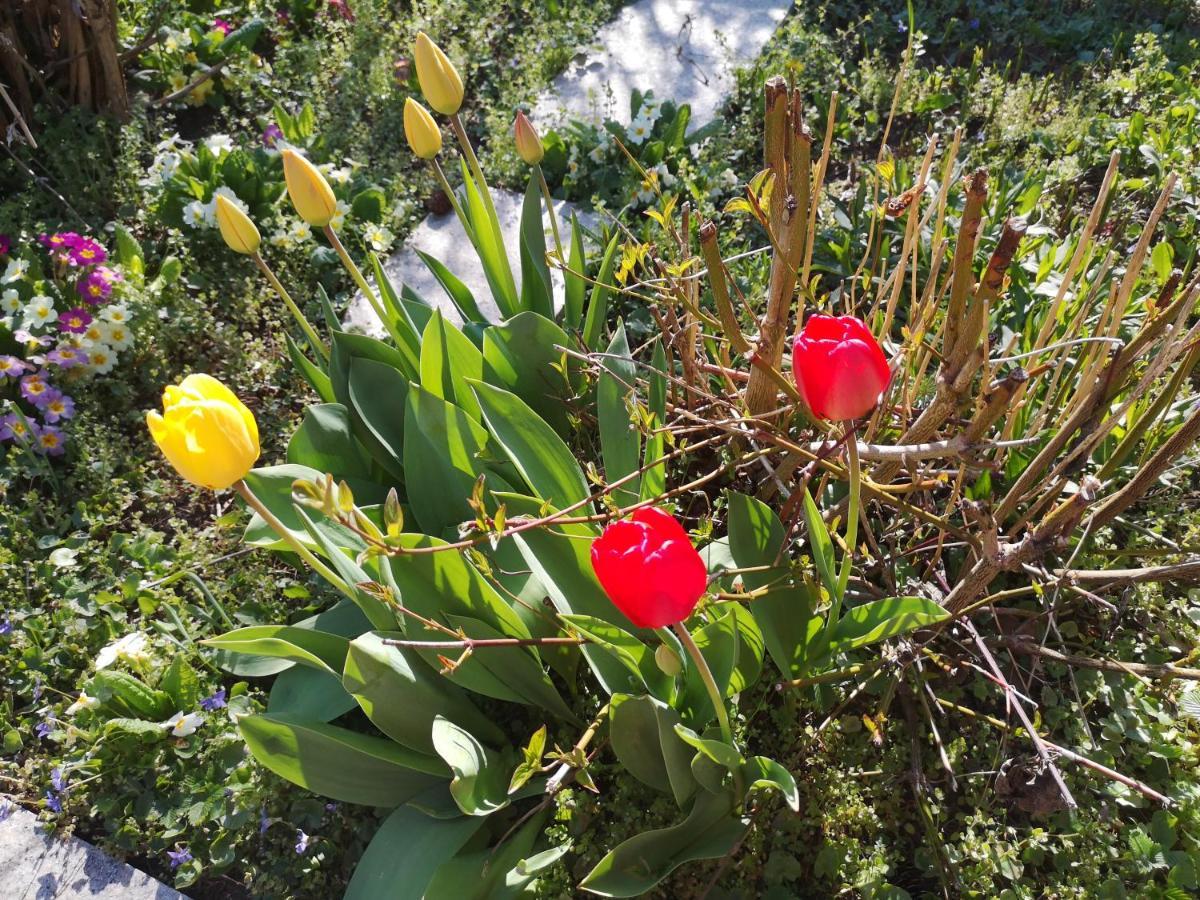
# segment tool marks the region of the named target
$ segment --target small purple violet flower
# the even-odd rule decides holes
[[[167,851],[171,867],[174,870],[194,859],[188,848],[185,846],[180,849]]]
[[[297,832],[297,841],[295,847],[295,851],[297,855],[303,855],[307,851],[310,839],[311,837],[302,830],[298,829]]]
[[[61,814],[62,810],[62,806],[61,801],[57,795],[52,791],[46,791],[46,807],[56,814]]]
[[[280,127],[276,124],[272,123],[265,128],[262,134],[262,142],[265,147],[270,148],[274,148],[279,140],[283,138],[283,133]]]
[[[200,700],[200,706],[202,710],[211,712],[223,708],[227,707],[226,694],[225,688],[220,688],[212,694]]]

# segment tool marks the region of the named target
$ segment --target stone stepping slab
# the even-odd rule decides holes
[[[576,57],[534,106],[533,122],[556,124],[569,117],[598,123],[610,118],[626,126],[630,121],[629,100],[632,90],[653,90],[657,99],[691,104],[690,129],[702,126],[713,120],[733,85],[733,70],[754,61],[794,3],[790,0],[641,0],[625,7],[596,34],[598,49]]]
[[[591,49],[579,55],[536,102],[533,119],[540,129],[569,117],[598,120],[607,117],[628,124],[631,90],[653,90],[659,99],[692,104],[691,129],[712,121],[733,83],[733,69],[754,60],[792,6],[791,0],[636,0],[599,31]],[[383,265],[398,292],[404,284],[457,319],[443,290],[416,253],[417,249],[436,257],[470,288],[485,315],[499,317],[480,264],[454,213],[428,216]],[[520,280],[518,241],[521,195],[492,190],[518,288]],[[352,300],[345,319],[346,326],[379,336],[384,330],[361,293]],[[560,202],[556,207],[565,244],[572,205]],[[596,217],[580,212],[580,221],[594,229]],[[556,294],[561,298],[561,273],[553,272]]]
[[[45,825],[33,814],[21,808],[9,808],[0,825],[0,893],[5,900],[187,900],[186,896],[127,864],[118,861],[79,838],[58,836],[46,832]]]

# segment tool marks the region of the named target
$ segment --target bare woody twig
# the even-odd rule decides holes
[[[1104,671],[1119,672],[1152,679],[1174,679],[1200,681],[1200,669],[1182,667],[1169,664],[1148,664],[1087,657],[1063,653],[1019,637],[1009,636],[993,639],[996,643],[1019,654],[1036,656],[1075,667]]]

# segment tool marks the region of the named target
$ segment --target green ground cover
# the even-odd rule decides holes
[[[269,35],[202,104],[139,105],[133,123],[122,126],[46,109],[37,133],[50,152],[0,158],[0,232],[29,241],[42,231],[86,226],[105,241],[104,223],[118,221],[137,238],[151,277],[174,256],[180,277],[127,288],[138,327],[133,355],[111,376],[81,389],[67,458],[51,464],[9,451],[0,462],[0,680],[0,792],[198,896],[327,896],[345,883],[365,845],[362,809],[327,804],[265,772],[250,759],[228,713],[282,705],[312,685],[222,672],[196,642],[237,624],[303,619],[329,606],[330,592],[273,556],[240,549],[242,515],[231,501],[182,485],[155,453],[141,422],[163,384],[196,369],[218,373],[252,404],[264,436],[264,459],[280,459],[308,396],[286,363],[285,314],[250,269],[226,253],[215,233],[172,220],[161,185],[142,183],[169,136],[197,143],[223,133],[272,180],[270,158],[253,156],[279,105],[293,114],[311,106],[314,144],[324,159],[349,169],[392,245],[437,202],[434,184],[403,145],[401,102],[416,86],[406,52],[418,27],[437,35],[469,81],[469,129],[484,142],[486,162],[518,188],[524,177],[506,139],[512,111],[535,96],[616,4],[506,2],[403,4],[362,0],[352,21],[294,2],[286,27],[265,7],[225,5],[220,13],[235,23],[261,14]],[[1119,220],[1135,236],[1168,171],[1181,176],[1160,256],[1182,269],[1194,259],[1199,183],[1200,26],[1189,3],[929,3],[918,10],[913,34],[900,4],[820,3],[794,11],[756,64],[741,75],[722,124],[697,145],[665,147],[655,165],[697,203],[720,209],[759,166],[762,78],[791,71],[810,97],[813,132],[821,131],[830,88],[842,97],[819,262],[830,275],[853,269],[864,248],[833,239],[864,228],[864,170],[874,165],[905,48],[912,37],[917,53],[901,92],[890,143],[894,185],[907,186],[929,134],[964,126],[963,154],[970,165],[986,165],[1005,187],[996,193],[1049,229],[1066,229],[1088,209],[1112,150],[1123,152]],[[665,887],[663,896],[872,896],[935,895],[948,867],[978,896],[1186,896],[1197,887],[1196,725],[1152,683],[1049,667],[1039,697],[1047,723],[1065,727],[1077,704],[1111,710],[1093,724],[1095,745],[1137,779],[1180,790],[1186,802],[1173,812],[1153,812],[1134,793],[1106,784],[1076,813],[1037,818],[995,796],[988,775],[964,775],[956,793],[936,782],[927,804],[914,805],[907,787],[912,753],[903,730],[887,732],[881,749],[855,715],[814,741],[786,704],[764,712],[779,743],[755,750],[789,762],[802,784],[801,816],[778,815],[725,864],[692,868]],[[163,741],[107,725],[76,729],[67,710],[89,683],[99,650],[130,632],[147,634],[149,651],[128,668],[188,707],[208,697],[205,725],[193,736]],[[1196,647],[1200,595],[1169,585],[1130,590],[1116,631],[1084,612],[1072,626],[1081,643],[1109,641],[1110,655],[1155,662]],[[566,896],[608,845],[607,834],[669,821],[673,812],[634,785],[597,798],[578,790],[563,795],[555,828],[576,838],[575,852],[543,879],[543,896]],[[568,177],[568,162],[587,160],[599,137],[581,130],[561,135],[559,168],[546,164],[556,188],[573,199],[597,201],[612,212],[646,207],[644,179],[611,150],[587,181]],[[1200,544],[1197,498],[1187,468],[1176,471],[1143,512],[1146,534],[1115,536],[1091,562],[1098,568],[1136,543],[1163,537],[1184,548]],[[352,289],[316,241],[296,242],[303,252],[280,253],[281,276],[292,285],[323,284],[340,304]],[[983,726],[945,737],[956,771],[989,773],[1016,750]],[[162,47],[134,66],[145,97],[162,97],[188,72],[187,50]],[[161,21],[142,3],[123,8],[128,44],[163,22],[181,34],[190,14],[204,26],[216,13],[206,4],[167,4]],[[721,224],[752,247],[762,238],[732,212]],[[648,314],[623,309],[634,335],[651,332]],[[741,274],[751,288],[766,279],[753,262]]]

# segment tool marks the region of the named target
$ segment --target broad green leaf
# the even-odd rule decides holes
[[[727,610],[692,634],[693,639],[708,664],[717,685],[723,696],[729,696],[729,688],[737,660],[739,644],[735,620],[731,610]],[[686,724],[700,730],[716,716],[706,688],[694,666],[688,666],[682,677],[682,689],[675,705]]]
[[[405,403],[411,385],[404,375],[389,365],[371,359],[357,358],[349,362],[347,389],[350,408],[353,412],[357,435],[376,461],[397,484],[404,484],[405,472],[403,468]]]
[[[419,357],[421,327],[416,325],[409,309],[398,295],[377,254],[369,250],[368,256],[380,300],[392,319],[393,326],[392,333],[399,337],[403,346],[403,355],[410,360]],[[408,291],[408,286],[404,285],[401,290]]]
[[[503,741],[503,735],[492,722],[475,708],[461,691],[445,679],[438,676],[410,648],[385,645],[384,639],[405,637],[401,632],[369,632],[352,641],[346,656],[342,682],[374,724],[387,736],[409,748],[432,755],[435,751],[430,734],[435,716],[441,715],[491,741]]]
[[[586,259],[583,244],[583,232],[576,215],[572,212],[571,223],[571,242],[568,267],[564,274],[565,298],[563,315],[564,327],[572,332],[579,327],[582,319],[584,298],[586,290]]]
[[[483,315],[469,287],[458,278],[442,262],[417,248],[417,254],[441,285],[464,321],[487,322],[487,318]]]
[[[335,541],[324,531],[316,527],[305,511],[296,506],[295,511],[315,543],[318,550],[345,584],[344,594],[358,606],[375,629],[388,630],[396,628],[395,612],[382,601],[358,586],[371,580],[352,557],[360,551],[356,544],[360,539],[355,535],[341,542]]]
[[[776,790],[781,793],[792,812],[799,812],[799,797],[795,779],[786,768],[775,760],[760,756],[750,757],[743,767],[744,779],[749,791],[760,789]]]
[[[936,623],[947,618],[946,610],[933,601],[922,597],[910,596],[890,598],[866,603],[848,610],[832,630],[829,651],[831,655],[862,647]]]
[[[808,490],[804,488],[804,506],[810,546],[821,580],[832,597],[838,594],[838,584],[835,566],[833,544],[821,514]]]
[[[446,780],[444,764],[437,758],[403,749],[392,741],[321,723],[308,722],[287,716],[252,715],[239,718],[238,725],[250,751],[261,764],[286,780],[331,799],[370,806],[391,807],[398,806],[417,794]]]
[[[350,361],[354,359],[368,359],[390,366],[412,382],[419,378],[418,355],[407,348],[398,349],[387,343],[365,335],[346,332],[335,332],[332,336],[330,366],[330,377],[337,402],[349,407],[348,382]]]
[[[515,867],[528,856],[538,838],[542,835],[548,813],[542,812],[533,815],[520,829],[497,846],[485,846],[480,849],[465,850],[439,868],[425,895],[426,900],[507,900],[528,895],[526,887],[533,878],[532,874],[521,876]]]
[[[323,472],[307,466],[289,463],[281,465],[257,468],[246,475],[246,481],[255,495],[281,523],[293,537],[311,548],[316,546],[292,501],[292,485],[297,480],[315,481],[323,478]],[[290,550],[288,544],[255,512],[246,528],[243,540],[249,545],[283,551]],[[321,518],[314,526],[334,542],[352,548],[357,552],[365,546],[358,537],[337,523]],[[369,504],[381,503],[385,498],[380,485],[349,476],[346,480],[353,492],[357,502]]]
[[[102,669],[94,674],[87,686],[86,693],[100,701],[104,709],[113,715],[137,719],[163,721],[177,711],[171,697],[164,691],[152,689],[139,679],[127,673],[112,669]]]
[[[582,336],[584,347],[589,350],[599,349],[603,326],[606,320],[609,299],[613,292],[612,284],[617,250],[620,245],[620,232],[615,230],[604,252],[596,280],[591,292]]]
[[[637,425],[636,369],[631,357],[623,323],[618,321],[613,338],[604,357],[596,391],[598,421],[605,480],[609,486],[636,472],[641,464],[641,435]],[[637,503],[640,496],[640,478],[634,477],[613,491],[611,496],[618,505],[624,507]],[[635,414],[631,418],[631,406]]]
[[[421,387],[410,388],[404,417],[406,433],[404,464],[407,470],[420,474],[405,485],[409,503],[422,530],[435,535],[456,531],[460,523],[475,520],[475,514],[469,503],[476,478],[486,471],[484,459],[489,438],[487,431],[473,420],[462,408],[441,398]],[[497,476],[490,476],[489,481],[494,483]]]
[[[606,621],[626,630],[634,627],[609,599],[598,582],[590,562],[590,542],[600,534],[594,526],[582,523],[527,530],[508,539],[515,541],[525,562],[542,584],[556,610],[561,614],[582,614]],[[621,662],[606,651],[585,644],[580,650],[607,693],[639,691],[640,682],[633,677]],[[498,494],[497,498],[505,503],[511,515],[538,516],[543,505],[537,499],[511,494]]]
[[[574,455],[558,435],[527,404],[514,394],[483,382],[467,381],[474,389],[488,429],[535,495],[562,508],[583,502],[577,513],[585,515],[591,511],[591,503],[586,503],[589,493],[583,473]]]
[[[773,511],[759,500],[731,491],[726,494],[728,502],[729,551],[737,568],[773,567],[763,572],[747,572],[740,576],[747,590],[769,588],[769,592],[759,596],[750,603],[749,610],[758,623],[768,651],[780,671],[787,677],[799,677],[804,673],[812,643],[820,631],[820,622],[813,614],[815,601],[806,585],[796,583],[780,554],[785,530]]]
[[[712,761],[732,772],[739,770],[745,761],[737,748],[721,740],[703,737],[682,724],[677,724],[674,729],[679,738]]]
[[[485,747],[466,730],[439,715],[432,722],[432,741],[436,752],[451,769],[453,776],[450,786],[451,794],[464,814],[472,816],[486,816],[508,805],[508,768],[499,754]]]
[[[664,701],[669,699],[672,681],[656,664],[653,649],[635,636],[608,621],[584,615],[560,614],[560,618],[571,625],[595,645],[610,652],[653,694]]]
[[[344,895],[344,900],[421,900],[428,896],[427,890],[438,868],[456,855],[459,851],[485,823],[482,818],[461,816],[453,819],[432,818],[410,806],[401,806],[394,810],[378,829],[357,865]]]
[[[289,716],[301,721],[330,722],[355,708],[356,702],[343,686],[340,678],[325,670],[296,666],[277,676],[271,684],[266,711],[273,715]]]
[[[245,654],[282,658],[290,661],[335,674],[341,674],[349,644],[347,638],[315,630],[277,625],[262,625],[240,628],[217,637],[201,641],[204,645]]]
[[[289,356],[292,361],[293,365],[322,401],[328,403],[332,403],[336,400],[329,375],[309,359],[291,337],[285,333],[285,340]]]
[[[613,694],[610,718],[610,738],[615,752],[623,767],[640,780],[652,787],[672,795],[680,806],[695,792],[697,785],[691,774],[689,763],[694,753],[675,732],[675,727],[681,723],[678,713],[662,702],[651,697]]]
[[[503,318],[510,318],[520,311],[520,302],[498,222],[491,216],[480,191],[487,191],[486,185],[477,186],[464,160],[461,167],[465,196],[464,211],[470,222],[469,235],[482,265],[495,302]]]
[[[765,643],[764,634],[748,608],[744,605],[735,603],[729,605],[738,643],[734,666],[726,691],[726,697],[738,694],[755,683],[761,674]]]
[[[183,656],[175,656],[158,685],[158,689],[169,695],[176,710],[187,711],[195,709],[201,697],[201,689],[199,679],[195,670]]]
[[[572,395],[579,376],[580,364],[555,348],[572,346],[567,334],[551,319],[533,312],[522,312],[502,324],[489,326],[484,332],[483,343],[484,368],[483,381],[511,392],[519,397],[560,435],[569,437],[572,432],[566,402]]]
[[[483,376],[483,357],[481,351],[460,331],[444,319],[440,312],[435,311],[425,329],[422,338],[420,363],[422,387],[439,398],[457,405],[476,422],[480,421],[481,415],[473,393],[466,383],[466,379],[480,380]]]
[[[666,490],[666,465],[650,466],[664,457],[666,450],[666,435],[660,431],[666,420],[666,381],[667,359],[661,340],[656,340],[651,359],[651,370],[648,375],[648,406],[650,435],[646,441],[644,461],[645,470],[641,478],[640,500],[656,498]]]
[[[217,54],[224,58],[230,58],[242,51],[251,49],[265,28],[265,21],[255,16],[226,35],[216,47]]]
[[[539,177],[536,172],[530,175],[522,206],[520,226],[521,296],[522,307],[550,318],[554,317],[554,306],[550,275],[545,259],[546,253],[545,233],[542,218],[542,202]]]
[[[713,794],[703,791],[696,793],[692,808],[684,821],[668,828],[644,832],[626,840],[605,856],[579,885],[592,893],[607,897],[635,897],[646,893],[680,865],[694,860],[720,858],[732,851],[748,830],[748,820],[734,813],[734,796],[729,793]]]
[[[287,459],[289,463],[306,466],[321,472],[331,473],[338,479],[356,478],[368,481],[373,479],[369,456],[365,449],[353,434],[351,417],[346,407],[334,402],[307,406],[301,424],[293,434],[288,444]]]
[[[546,673],[533,647],[493,647],[477,649],[472,655],[472,661],[477,661],[520,696],[521,702],[539,707],[575,724],[582,724],[566,704]],[[471,638],[492,640],[507,636],[488,624],[469,617],[447,615],[447,619],[451,625],[461,629]]]

